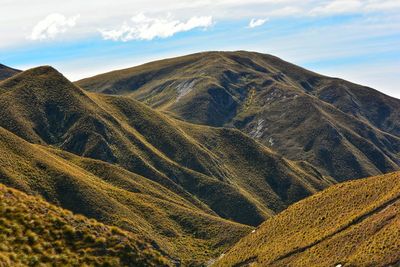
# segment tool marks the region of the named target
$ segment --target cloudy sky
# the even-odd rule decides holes
[[[107,71],[136,65],[153,60],[207,50],[249,50],[272,54],[294,63],[323,74],[347,79],[354,82],[373,87],[390,95],[400,98],[400,0],[242,0],[85,0],[0,0],[0,63],[22,69],[40,65],[52,65],[73,80]]]

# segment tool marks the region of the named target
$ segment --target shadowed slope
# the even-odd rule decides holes
[[[164,187],[145,178],[104,162],[81,157],[62,151],[51,148],[30,144],[0,127],[0,182],[24,191],[30,194],[39,194],[52,203],[70,210],[98,220],[108,224],[116,225],[132,232],[145,236],[173,257],[185,262],[194,258],[200,262],[206,260],[224,247],[229,247],[239,238],[249,231],[249,227],[224,220],[214,215],[210,211],[206,212]]]
[[[29,196],[16,190],[0,185],[0,238],[1,242],[0,249],[0,266],[32,266],[39,264],[78,266],[87,265],[92,266],[96,265],[109,266],[172,266],[147,240],[114,227],[110,227],[84,217],[75,215],[68,211],[51,205],[40,198]]]
[[[0,81],[3,80],[4,80],[17,74],[21,72],[20,70],[14,69],[1,64],[0,65]]]
[[[335,266],[339,264],[346,266],[396,266],[400,261],[400,172],[345,183],[331,187],[293,205],[278,215],[268,220],[252,233],[237,243],[228,253],[218,260],[214,266]]]
[[[249,52],[239,51],[237,52],[206,52],[154,62],[128,69],[108,73],[81,80],[76,83],[89,91],[130,96],[187,121],[202,124],[217,126],[234,126],[292,160],[305,160],[318,167],[326,174],[332,176],[340,181],[383,173],[399,169],[400,135],[400,101],[385,95],[373,89],[354,84],[338,79],[326,77],[306,70],[273,56]]]
[[[16,141],[4,130],[4,147],[10,150],[2,153],[3,175],[6,184],[14,186],[28,192],[41,194],[54,203],[104,222],[115,224],[129,230],[143,233],[153,239],[167,252],[184,260],[195,258],[200,261],[207,259],[231,245],[239,238],[249,231],[249,227],[227,221],[223,218],[250,225],[257,225],[267,218],[294,202],[335,183],[305,163],[286,160],[237,130],[199,126],[177,121],[129,98],[86,93],[72,84],[59,73],[50,67],[38,67],[24,72],[0,83],[0,126],[36,145]],[[31,151],[33,147],[39,149],[41,154]],[[23,161],[17,169],[15,162]],[[136,194],[138,190],[146,195]],[[26,158],[32,153],[34,158]],[[14,155],[10,159],[5,155]]]

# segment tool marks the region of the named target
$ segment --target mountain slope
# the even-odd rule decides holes
[[[290,159],[307,161],[322,170],[325,175],[330,175],[339,181],[385,173],[399,169],[400,161],[400,101],[380,93],[375,90],[338,79],[323,76],[303,69],[273,56],[249,52],[239,51],[237,52],[206,52],[154,62],[128,69],[110,72],[78,81],[76,84],[89,91],[128,96],[134,98],[186,121],[205,125],[235,127],[239,129]]]
[[[21,72],[20,70],[14,69],[1,64],[0,65],[0,81],[3,80],[4,80],[17,74]]]
[[[342,266],[397,266],[400,262],[400,172],[349,182],[334,186],[293,205],[278,215],[268,220],[252,233],[237,243],[228,253],[218,260],[215,266]]]
[[[333,183],[317,173],[308,174],[303,169],[304,164],[287,161],[239,132],[232,130],[225,130],[233,134],[237,140],[216,140],[210,139],[208,147],[215,147],[215,142],[222,147],[227,142],[245,142],[253,144],[247,153],[260,155],[260,160],[253,162],[251,157],[241,157],[244,166],[257,164],[258,168],[249,169],[244,172],[231,162],[236,158],[231,157],[222,161],[219,155],[207,148],[207,143],[203,143],[190,135],[189,131],[184,129],[181,123],[155,111],[136,101],[126,98],[84,93],[80,88],[76,87],[51,67],[41,67],[26,71],[0,84],[5,92],[0,95],[0,125],[30,142],[55,146],[75,154],[117,164],[124,168],[161,184],[206,211],[212,211],[225,218],[252,225],[257,225],[267,217],[282,209],[288,205]],[[262,182],[258,186],[271,193],[260,201],[248,196],[250,192],[237,186],[239,180],[247,176],[254,176]],[[201,131],[213,133],[220,130],[204,127]],[[270,171],[271,178],[265,179],[263,170]],[[271,196],[276,200],[274,204],[269,203]],[[272,165],[276,165],[275,169],[269,170]]]
[[[52,203],[72,211],[111,225],[115,225],[134,233],[144,236],[153,242],[156,247],[160,247],[171,257],[182,262],[186,262],[195,259],[200,262],[208,259],[217,252],[234,244],[238,239],[249,231],[250,227],[234,223],[220,218],[208,210],[205,211],[164,187],[145,178],[115,166],[99,161],[81,157],[59,150],[43,146],[30,144],[0,127],[0,182],[31,194],[39,194]]]
[[[237,130],[200,126],[178,121],[156,111],[137,101],[128,98],[87,93],[72,84],[59,73],[50,67],[40,67],[26,71],[0,83],[0,128],[0,182],[29,193],[42,195],[50,202],[108,224],[112,224],[154,240],[170,257],[187,263],[193,259],[203,262],[213,257],[233,244],[252,229],[248,225],[256,225],[296,201],[312,194],[334,183],[329,177],[324,177],[309,164],[287,160]]]
[[[75,215],[68,211],[54,206],[37,197],[30,196],[0,184],[0,265],[5,266],[33,266],[39,264],[78,266],[86,265],[117,266],[172,266],[147,240],[139,241],[141,237],[102,224],[84,217]]]

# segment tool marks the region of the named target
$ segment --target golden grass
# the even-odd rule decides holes
[[[292,160],[306,161],[315,166],[325,175],[332,176],[338,181],[360,178],[399,170],[400,140],[400,101],[385,95],[373,89],[358,85],[342,80],[323,76],[309,71],[270,55],[243,51],[233,52],[206,52],[152,62],[135,67],[98,75],[75,83],[89,91],[129,96],[180,119],[203,125],[235,127]],[[257,134],[253,134],[258,127]]]
[[[141,176],[132,173],[124,169],[101,161],[84,158],[59,150],[38,145],[33,145],[0,128],[0,147],[1,157],[0,166],[1,182],[25,191],[31,194],[40,194],[53,203],[78,213],[91,217],[108,224],[115,225],[153,240],[167,253],[173,257],[183,262],[192,261],[206,261],[233,244],[242,236],[250,231],[250,227],[234,223],[208,213],[179,195],[161,185]]]
[[[0,266],[7,266],[126,266],[172,266],[169,260],[164,257],[146,240],[141,237],[121,230],[115,227],[109,227],[94,220],[90,220],[82,216],[77,216],[66,210],[54,206],[37,197],[30,196],[0,184]]]
[[[214,266],[244,266],[250,264],[254,266],[335,266],[339,264],[346,266],[385,266],[398,263],[400,259],[400,227],[400,172],[339,184],[299,202],[293,205],[278,215],[268,220],[253,232],[240,241],[224,256]]]

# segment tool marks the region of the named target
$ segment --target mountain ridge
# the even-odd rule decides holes
[[[17,74],[21,72],[21,70],[11,68],[5,65],[1,64],[0,65],[0,81],[3,80],[4,80]]]
[[[1,182],[27,192],[42,195],[51,202],[73,211],[145,236],[153,240],[174,259],[179,259],[183,262],[206,261],[232,244],[265,219],[282,210],[290,204],[335,183],[308,164],[288,160],[237,130],[195,125],[174,119],[135,100],[120,96],[110,96],[85,92],[68,81],[61,73],[50,67],[38,67],[18,74],[0,83],[0,146],[4,150],[0,157]],[[14,167],[12,162],[19,162],[19,168]]]
[[[117,94],[137,99],[172,116],[194,123],[216,126],[235,127],[292,160],[304,160],[319,168],[326,175],[332,176],[340,181],[385,173],[399,169],[400,160],[398,154],[400,150],[400,100],[385,95],[374,89],[358,85],[336,78],[332,78],[317,74],[273,56],[252,52],[239,51],[235,52],[205,52],[148,63],[143,65],[99,75],[75,82],[86,90],[112,94]]]

